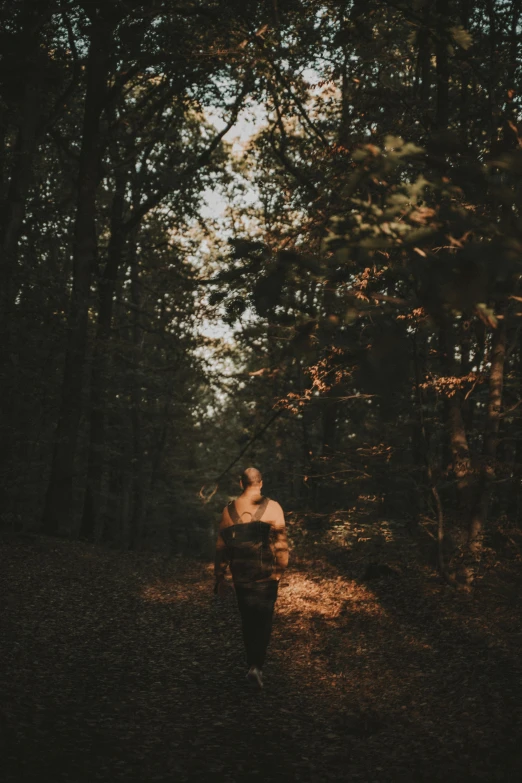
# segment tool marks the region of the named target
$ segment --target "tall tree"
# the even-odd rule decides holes
[[[95,5],[87,4],[84,9],[89,21],[89,51],[86,66],[85,103],[78,174],[78,193],[74,231],[72,288],[68,319],[68,338],[62,387],[62,396],[49,482],[43,513],[43,526],[46,533],[65,532],[69,527],[72,506],[76,448],[83,405],[84,376],[92,277],[98,261],[96,225],[96,197],[101,174],[100,165],[102,134],[101,122],[106,100],[110,65],[112,34],[119,19],[110,11],[103,11]]]

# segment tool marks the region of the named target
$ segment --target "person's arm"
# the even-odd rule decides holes
[[[289,559],[289,551],[284,514],[281,506],[277,503],[276,505],[274,526],[274,553],[277,571],[280,575],[288,567]]]
[[[214,592],[218,592],[219,586],[224,582],[229,560],[228,550],[221,534],[221,530],[226,526],[226,510],[224,508],[219,526],[216,544],[216,548],[214,566],[215,583]]]

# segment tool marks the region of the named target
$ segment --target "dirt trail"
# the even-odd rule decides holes
[[[518,751],[522,710],[522,666],[518,651],[522,639],[519,614],[498,610],[493,621],[475,602],[464,608],[451,599],[424,591],[405,577],[366,585],[340,576],[332,566],[290,572],[280,592],[263,693],[252,692],[247,682],[237,613],[233,601],[217,603],[213,597],[210,565],[200,562],[112,552],[80,544],[35,537],[3,540],[0,545],[2,645],[0,659],[2,754],[5,783],[30,783],[45,778],[56,783],[164,782],[341,781],[384,783],[395,781],[521,781],[522,758]]]

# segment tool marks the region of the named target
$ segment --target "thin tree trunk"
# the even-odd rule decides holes
[[[4,216],[2,223],[1,247],[2,269],[1,283],[3,303],[3,313],[6,318],[13,306],[16,295],[15,277],[18,261],[18,247],[25,216],[27,198],[32,179],[34,167],[34,157],[37,146],[37,128],[40,116],[39,104],[41,91],[36,77],[30,79],[26,85],[23,103],[22,117],[15,150],[15,162],[6,197]]]
[[[116,283],[125,245],[125,236],[123,226],[127,178],[124,172],[116,170],[116,186],[112,204],[111,229],[107,260],[99,286],[99,306],[96,337],[93,356],[91,378],[91,396],[90,433],[87,481],[80,537],[92,541],[103,538],[101,513],[102,509],[102,487],[104,474],[107,392],[107,371]]]
[[[335,398],[336,390],[331,390],[322,395],[322,402],[321,415],[323,434],[322,432],[323,454],[327,455],[333,451],[335,446],[337,427],[337,419],[339,403]]]
[[[424,23],[419,32],[418,37],[419,52],[418,55],[418,69],[420,85],[419,94],[420,99],[423,105],[427,106],[430,97],[431,81],[431,59],[432,43],[430,29],[430,17],[431,15],[430,2],[426,2],[424,9],[423,20]]]
[[[26,23],[19,44],[25,48],[27,65],[21,79],[24,86],[18,109],[19,120],[9,176],[5,170],[1,175],[8,181],[2,182],[2,198],[0,202],[0,383],[2,388],[0,407],[2,427],[4,434],[10,431],[16,404],[18,368],[14,336],[15,322],[12,317],[20,278],[18,267],[19,263],[19,245],[25,218],[27,201],[33,177],[35,157],[38,146],[37,133],[42,107],[41,75],[42,71],[42,52],[40,45],[41,20],[37,18],[32,3],[25,3]],[[4,478],[0,491],[0,507],[5,515],[12,507],[12,497],[8,490],[10,467],[13,463],[13,452],[9,449],[3,449],[0,458],[0,473]],[[7,131],[7,119],[2,128],[4,142]]]
[[[343,41],[344,45],[341,80],[342,78],[341,91],[341,112],[339,129],[338,134],[338,143],[340,147],[348,149],[350,144],[351,132],[352,113],[351,104],[353,99],[352,95],[354,86],[349,74],[351,62],[349,49]],[[346,8],[346,3],[343,3],[339,12],[339,32],[343,38],[346,34],[347,29]]]
[[[341,92],[341,118],[338,136],[338,144],[342,150],[348,150],[350,146],[351,134],[351,123],[352,113],[351,106],[353,86],[353,81],[350,80],[348,66],[349,68],[349,57],[345,55],[343,64]]]
[[[462,413],[462,393],[455,387],[451,396],[446,398],[444,409],[446,420],[446,428],[452,460],[452,470],[456,480],[457,528],[457,534],[460,544],[464,544],[469,514],[473,494],[473,479],[470,450]],[[455,357],[455,340],[452,331],[452,324],[448,321],[440,328],[440,343],[442,355],[442,366],[447,377],[457,379],[458,366]]]
[[[513,487],[512,491],[513,503],[512,512],[514,517],[518,519],[520,510],[522,507],[522,410],[519,406],[515,432],[516,441],[515,446],[513,472]],[[519,333],[518,354],[518,389],[519,399],[522,400],[522,329]]]
[[[134,363],[136,370],[136,377],[132,379],[131,404],[131,416],[133,443],[132,512],[130,527],[130,547],[135,550],[140,548],[143,538],[146,508],[145,498],[146,494],[146,483],[145,460],[141,411],[141,385],[139,381],[140,366],[144,335],[140,325],[141,295],[138,260],[134,251],[131,260],[131,296],[133,307],[132,316],[133,320],[132,333]]]
[[[336,444],[337,428],[337,423],[340,405],[337,399],[339,392],[335,387],[335,381],[332,379],[332,387],[327,390],[322,396],[321,408],[322,436],[323,453],[327,455],[333,452]],[[326,316],[335,315],[338,305],[336,298],[336,293],[335,286],[331,281],[326,281],[323,298],[323,311]]]
[[[503,319],[493,334],[492,344],[491,365],[489,380],[489,391],[483,448],[483,458],[476,499],[471,515],[468,538],[468,548],[472,561],[476,565],[481,556],[484,536],[492,487],[496,472],[496,457],[497,453],[502,402],[506,348],[506,327]],[[466,572],[468,585],[473,581],[473,565],[468,565]]]
[[[88,330],[91,279],[97,258],[96,217],[96,195],[100,173],[100,121],[104,106],[109,66],[110,40],[110,30],[104,20],[96,19],[92,24],[87,69],[86,95],[78,180],[78,198],[75,222],[73,260],[73,282],[68,321],[68,334],[61,403],[55,438],[50,477],[43,514],[43,530],[49,534],[62,533],[71,529],[73,497],[74,464],[82,410],[84,375]]]
[[[430,447],[423,409],[423,397],[421,385],[421,379],[420,360],[417,341],[417,331],[413,336],[415,379],[416,398],[418,418],[419,444],[426,473],[427,482],[435,504],[437,519],[437,562],[440,575],[452,586],[456,586],[456,580],[447,567],[445,551],[446,547],[446,539],[444,513],[440,495],[436,484],[430,452]]]
[[[511,29],[509,35],[509,62],[507,70],[505,83],[507,88],[506,107],[504,115],[503,130],[503,145],[506,150],[518,147],[518,133],[516,129],[518,116],[518,110],[514,99],[517,91],[515,86],[518,66],[518,52],[520,37],[520,19],[522,12],[522,0],[513,0],[512,5]]]
[[[449,68],[448,45],[449,0],[436,0],[435,6],[437,15],[436,26],[437,31],[436,54],[436,81],[437,85],[436,108],[436,129],[443,130],[447,128],[449,119],[449,79],[450,75]]]
[[[460,391],[456,391],[449,399],[448,406],[448,422],[450,438],[450,445],[453,462],[453,471],[457,481],[457,500],[461,519],[464,519],[468,511],[472,494],[472,476],[470,452],[462,412],[462,399]]]
[[[496,93],[498,85],[497,81],[498,69],[497,36],[497,22],[495,10],[495,3],[491,0],[486,0],[486,9],[489,25],[489,52],[488,75],[488,102],[489,106],[490,152],[492,154],[500,152],[498,125],[498,109]]]
[[[470,327],[466,329],[462,325],[460,342],[461,352],[461,376],[468,376],[472,369],[472,336]],[[462,415],[468,438],[471,434],[473,425],[473,419],[475,406],[475,402],[471,395],[466,398],[466,394],[462,401]],[[463,323],[470,324],[470,318]]]
[[[25,216],[27,199],[34,172],[34,158],[38,143],[38,128],[40,123],[42,104],[41,87],[42,55],[40,45],[40,33],[42,20],[35,19],[35,11],[28,10],[26,28],[22,37],[27,53],[23,96],[21,100],[20,121],[14,152],[14,160],[5,200],[0,213],[0,289],[2,293],[2,305],[3,317],[7,318],[13,306],[16,295],[15,276],[18,260],[18,247]]]
[[[24,224],[28,197],[35,173],[35,160],[40,142],[47,131],[64,113],[78,81],[79,68],[75,67],[72,81],[57,99],[56,109],[44,116],[47,110],[48,94],[44,98],[42,90],[46,86],[42,75],[49,64],[49,56],[42,42],[42,30],[52,15],[54,2],[38,3],[33,0],[26,0],[23,13],[25,21],[17,45],[24,53],[25,72],[19,78],[24,87],[19,106],[19,120],[9,182],[2,182],[2,198],[0,204],[0,288],[2,318],[9,324],[9,315],[17,299],[19,281],[17,273],[19,244]],[[0,137],[3,142],[6,133],[7,123],[1,123]],[[8,343],[3,336],[2,347],[8,354]]]
[[[468,71],[461,66],[460,110],[459,112],[460,128],[460,137],[465,149],[468,145],[469,121],[469,78]],[[460,5],[460,20],[462,25],[465,30],[469,29],[470,20],[471,4],[470,0],[461,0]]]

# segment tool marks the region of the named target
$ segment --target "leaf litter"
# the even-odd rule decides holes
[[[5,783],[40,781],[43,773],[56,783],[159,781],[184,783],[213,780],[229,783],[248,781],[404,781],[517,781],[522,779],[522,755],[519,744],[522,709],[522,667],[519,650],[522,629],[519,601],[484,590],[480,596],[464,599],[446,591],[436,579],[412,570],[370,583],[351,577],[321,557],[299,559],[282,580],[262,693],[252,691],[247,683],[239,620],[232,594],[227,601],[213,597],[212,565],[201,560],[111,551],[84,544],[33,536],[3,538],[0,548],[2,625],[0,722]]]

